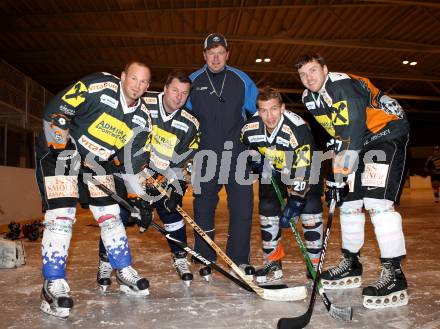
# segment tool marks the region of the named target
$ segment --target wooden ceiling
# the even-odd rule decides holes
[[[417,116],[431,116],[438,122],[440,115],[440,1],[367,0],[361,1],[337,0],[331,1],[309,0],[282,1],[272,0],[167,1],[133,0],[5,0],[0,2],[0,57],[55,93],[82,76],[98,71],[107,71],[118,75],[125,63],[134,58],[142,59],[152,67],[153,83],[151,89],[160,90],[169,71],[177,67],[190,73],[203,65],[202,43],[207,34],[214,32],[223,33],[231,46],[229,64],[247,72],[260,87],[267,84],[281,89],[290,109],[304,109],[300,103],[301,83],[292,64],[299,55],[309,51],[317,51],[325,57],[331,71],[349,72],[370,78],[374,84],[399,100],[405,109]],[[271,58],[269,63],[255,63],[256,58]],[[402,64],[403,60],[416,61],[417,65]]]

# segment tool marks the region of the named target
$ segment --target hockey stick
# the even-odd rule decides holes
[[[178,246],[196,258],[204,264],[213,268],[222,274],[227,278],[235,283],[242,288],[250,292],[255,292],[251,287],[226,271],[214,262],[208,260],[192,249],[185,243],[179,240],[174,238],[162,227],[153,221],[152,220],[150,226],[152,226],[167,239],[171,241]],[[108,195],[112,198],[119,204],[129,211],[133,213],[139,211],[131,205],[124,199],[101,183],[93,177],[87,177],[88,181],[89,181]],[[278,285],[274,285],[269,287],[269,289],[274,289],[278,287]]]
[[[326,308],[329,313],[333,318],[342,320],[347,322],[351,321],[353,311],[351,306],[344,307],[340,307],[332,304],[325,292],[320,281],[318,281],[318,291],[324,304]],[[301,238],[296,227],[293,217],[290,221],[290,225],[292,229],[295,238],[300,248],[302,254],[306,262],[309,271],[313,279],[317,278],[316,277],[316,272]],[[271,183],[274,188],[280,203],[283,208],[286,205],[279,187],[277,183],[273,177],[271,177]]]
[[[179,205],[176,209],[186,221],[216,252],[233,270],[239,277],[251,287],[254,292],[258,294],[262,298],[267,300],[282,301],[291,301],[303,299],[306,297],[306,290],[304,286],[276,289],[266,289],[257,285],[243,273],[240,269],[221,249],[195,222]],[[163,197],[167,197],[166,191],[163,188],[153,177],[149,176],[146,178],[147,182],[156,188]]]
[[[310,300],[309,306],[306,312],[300,316],[292,318],[283,318],[279,319],[277,326],[278,329],[295,329],[304,328],[310,321],[313,312],[314,306],[316,299],[316,294],[318,290],[318,284],[320,280],[323,265],[330,235],[331,228],[335,210],[336,206],[336,200],[332,199],[330,204],[325,234],[321,253],[318,265],[318,269],[313,283],[311,299]]]

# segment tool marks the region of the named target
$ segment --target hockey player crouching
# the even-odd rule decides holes
[[[36,147],[36,176],[45,212],[44,221],[45,227],[42,242],[42,271],[44,282],[41,294],[42,303],[40,309],[48,314],[67,319],[74,302],[69,295],[70,288],[66,280],[66,264],[78,199],[78,176],[81,171],[83,176],[90,175],[110,188],[114,190],[112,159],[122,152],[136,130],[151,131],[151,117],[140,108],[145,107],[140,97],[148,88],[151,74],[148,66],[139,62],[128,63],[121,75],[121,79],[108,73],[97,73],[85,77],[56,95],[46,106],[43,113],[43,123],[44,133],[40,134]],[[131,265],[132,260],[125,230],[119,215],[121,209],[114,201],[91,184],[88,184],[90,209],[101,230],[101,237],[108,254],[111,266],[115,271],[121,290],[128,293],[148,295],[149,282],[140,276]]]
[[[301,218],[307,252],[315,268],[318,264],[322,242],[322,204],[321,199],[322,187],[317,176],[315,184],[310,183],[312,152],[316,150],[311,132],[307,124],[298,115],[286,111],[280,93],[274,89],[267,87],[257,96],[257,115],[248,120],[242,129],[242,142],[252,150],[258,151],[264,158],[251,163],[254,173],[263,173],[259,180],[259,207],[261,231],[263,246],[264,266],[256,272],[256,279],[258,283],[279,279],[283,276],[281,263],[281,259],[286,255],[281,242],[281,228],[290,228],[290,219],[294,218],[296,223],[301,216]],[[269,181],[264,182],[264,175],[270,162],[269,173],[283,192],[283,198],[287,196],[287,204],[283,212],[275,190]],[[285,178],[290,180],[289,184],[284,183]],[[287,176],[282,177],[286,171]]]
[[[368,79],[350,74],[329,71],[323,57],[316,53],[308,53],[300,57],[295,64],[305,89],[302,99],[306,107],[332,138],[331,144],[336,155],[333,167],[333,177],[328,177],[326,196],[336,200],[340,210],[340,217],[343,259],[339,264],[322,273],[321,281],[325,289],[340,289],[360,287],[363,268],[359,258],[364,239],[365,210],[369,212],[380,251],[380,260],[382,264],[382,271],[378,280],[363,289],[363,305],[368,308],[377,308],[401,306],[408,304],[407,282],[401,267],[401,261],[406,255],[405,241],[402,226],[402,216],[395,210],[394,203],[398,204],[402,190],[408,156],[409,124],[406,115],[398,103],[375,87]],[[346,194],[350,182],[350,192]]]
[[[142,204],[143,210],[152,216],[155,208],[166,230],[170,233],[171,237],[187,244],[186,228],[183,218],[176,210],[177,205],[182,205],[182,198],[186,188],[185,174],[188,165],[198,147],[199,133],[199,123],[196,118],[183,109],[190,91],[191,81],[182,71],[174,71],[169,74],[162,93],[149,92],[144,95],[143,100],[147,107],[147,111],[152,119],[152,131],[146,144],[149,161],[148,167],[155,172],[162,173],[170,181],[170,172],[177,179],[169,184],[169,197],[161,199],[157,197],[158,193],[153,186],[146,186],[147,199],[152,201]],[[179,277],[189,286],[193,278],[187,258],[187,252],[168,240],[167,241],[173,254],[173,262]],[[101,246],[100,251],[100,265],[98,271],[98,283],[104,291],[111,282],[111,268],[106,258],[105,251]],[[138,194],[127,186],[128,196],[131,202],[135,204],[140,200]]]

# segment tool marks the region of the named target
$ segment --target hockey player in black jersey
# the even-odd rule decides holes
[[[142,98],[146,105],[146,110],[152,118],[152,132],[144,145],[149,157],[148,167],[158,173],[164,173],[170,178],[168,174],[172,171],[179,180],[169,185],[169,197],[154,201],[154,187],[147,187],[147,193],[151,193],[154,203],[147,203],[147,213],[152,215],[155,208],[166,229],[172,237],[185,243],[187,242],[186,229],[182,216],[176,210],[176,205],[182,205],[182,198],[186,188],[185,174],[187,166],[198,147],[199,133],[199,123],[197,119],[183,108],[186,102],[191,86],[191,81],[183,72],[175,71],[170,73],[164,87],[164,91],[160,93],[150,92],[145,93]],[[181,279],[189,286],[193,278],[187,258],[187,252],[167,240],[173,254],[173,263]],[[135,203],[139,195],[128,188],[128,197]],[[107,271],[107,280],[101,280],[101,286],[105,283],[110,284],[109,276]],[[100,254],[105,253],[101,245]]]
[[[338,265],[322,273],[321,281],[325,289],[339,289],[360,287],[363,268],[359,258],[364,239],[365,210],[369,212],[380,251],[380,260],[382,264],[382,273],[377,281],[363,289],[363,305],[368,308],[380,308],[406,305],[408,303],[407,284],[400,262],[406,255],[405,241],[402,226],[402,217],[395,209],[394,205],[399,203],[405,175],[409,138],[409,123],[403,110],[398,103],[375,87],[368,79],[345,73],[329,72],[323,57],[316,53],[309,53],[300,57],[295,64],[302,82],[306,88],[302,98],[304,105],[329,134],[333,138],[329,144],[335,153],[332,176],[327,179],[326,199],[335,199],[340,207],[340,217],[343,259]]]
[[[424,168],[425,173],[431,177],[431,184],[435,203],[440,203],[440,196],[439,192],[440,184],[440,150],[439,146],[435,146],[432,155],[427,159],[425,163]]]
[[[316,150],[312,136],[309,128],[302,118],[291,112],[286,111],[280,93],[273,89],[267,87],[257,96],[257,115],[248,120],[242,129],[242,142],[252,150],[261,154],[262,158],[258,155],[251,164],[255,172],[263,173],[259,180],[259,207],[261,231],[263,243],[264,266],[256,272],[256,281],[261,283],[282,278],[281,259],[286,255],[281,242],[281,228],[290,228],[289,220],[294,217],[296,223],[301,216],[307,252],[314,266],[318,264],[322,242],[322,206],[321,202],[322,186],[319,182],[319,169],[313,178],[311,174],[312,153]],[[285,198],[287,195],[287,206],[282,210],[274,188],[270,181],[264,179],[265,173],[269,173],[282,188]]]
[[[91,175],[115,192],[113,159],[117,156],[120,160],[125,171],[136,172],[140,170],[140,162],[131,168],[123,160],[124,147],[134,138],[146,139],[152,128],[151,119],[140,96],[148,89],[151,74],[149,69],[145,64],[138,62],[130,62],[121,74],[121,79],[108,73],[96,73],[83,78],[59,93],[48,103],[44,110],[43,117],[44,132],[40,135],[36,147],[36,176],[45,210],[44,223],[45,227],[42,243],[42,271],[44,282],[41,294],[42,301],[41,310],[48,314],[67,319],[74,302],[69,295],[70,288],[66,280],[66,264],[78,198],[78,175]],[[120,218],[120,207],[108,196],[103,193],[96,187],[87,183],[88,187],[90,209],[101,230],[101,234],[111,267],[115,272],[122,291],[129,294],[148,295],[149,282],[133,269],[130,251],[125,230]],[[136,164],[130,159],[129,163]]]

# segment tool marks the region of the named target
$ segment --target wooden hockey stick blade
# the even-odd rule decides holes
[[[169,240],[174,242],[180,247],[196,258],[204,264],[213,268],[230,280],[242,288],[249,292],[255,292],[248,284],[242,281],[229,273],[222,268],[213,261],[210,261],[206,259],[192,249],[186,244],[170,236],[167,231],[153,221],[152,220],[151,224],[155,229]],[[115,193],[104,185],[92,177],[88,179],[89,181],[111,197],[121,205],[125,208],[131,212],[135,212],[136,210],[133,206],[129,204],[126,200],[120,197]],[[266,285],[265,288],[268,289],[275,289],[288,288],[288,286],[284,284],[280,284],[276,285]],[[98,224],[90,224],[87,226],[94,226],[98,227]]]
[[[242,272],[241,270],[203,230],[200,227],[179,205],[176,209],[190,226],[198,233],[200,237],[208,243],[215,251],[220,258],[229,265],[239,278],[245,282],[263,299],[277,301],[293,301],[306,298],[307,295],[305,286],[301,286],[281,289],[265,289],[257,285]],[[147,176],[147,181],[155,187],[163,197],[167,197],[167,194],[160,184],[151,176]]]
[[[352,320],[353,310],[350,306],[345,307],[341,307],[333,304],[329,299],[322,286],[320,282],[318,284],[318,291],[326,308],[329,313],[329,315],[336,319],[339,319],[348,322]],[[293,220],[291,220],[290,223],[295,239],[305,260],[310,273],[313,279],[315,278],[316,274],[310,259],[307,253],[306,249],[298,232],[295,224]],[[285,202],[281,194],[281,191],[276,181],[271,176],[271,183],[275,191],[280,203],[282,207],[285,207]]]
[[[312,292],[309,304],[307,311],[303,314],[297,317],[289,318],[283,318],[279,319],[277,326],[278,329],[300,329],[305,327],[310,321],[313,312],[316,299],[316,296],[318,292],[318,287],[327,249],[334,215],[336,204],[336,200],[332,198],[329,210],[326,231],[324,236],[322,249],[318,265],[318,270],[315,278],[313,283]]]

